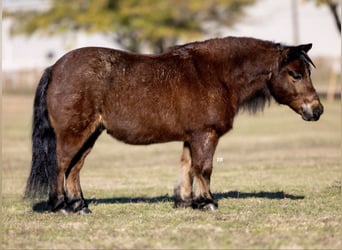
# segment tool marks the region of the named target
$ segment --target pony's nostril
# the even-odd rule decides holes
[[[307,121],[317,121],[320,117],[323,112],[323,107],[324,106],[320,105],[314,107],[310,104],[303,104],[302,107],[302,118]]]
[[[307,108],[303,108],[302,110],[303,114],[303,119],[306,120],[311,120],[311,116],[312,118],[313,116],[312,110]]]
[[[318,120],[322,114],[324,109],[323,106],[318,106],[318,107],[314,109],[313,114],[315,120]]]

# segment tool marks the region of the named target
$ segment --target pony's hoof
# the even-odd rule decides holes
[[[81,211],[80,209],[78,213],[81,215],[88,214],[92,213],[92,211],[87,207],[82,208]]]
[[[53,212],[59,213],[64,215],[68,215],[69,213],[69,211],[67,209],[63,208],[59,209],[58,209]]]
[[[197,198],[199,199],[195,199],[192,204],[192,208],[195,209],[210,211],[214,211],[218,209],[218,204],[217,200],[213,200],[205,198]]]
[[[218,210],[218,205],[217,204],[209,203],[210,204],[206,204],[205,207],[204,205],[202,209],[205,210],[210,211],[214,211]]]

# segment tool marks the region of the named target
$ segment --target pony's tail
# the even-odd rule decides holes
[[[32,136],[32,157],[31,170],[27,182],[25,193],[25,198],[33,199],[38,198],[45,198],[49,192],[54,191],[57,175],[56,143],[56,139],[54,131],[50,123],[48,116],[46,97],[47,88],[50,80],[51,72],[51,68],[47,68],[43,74],[37,87],[35,95],[33,111]]]

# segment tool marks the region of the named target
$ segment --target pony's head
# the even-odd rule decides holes
[[[315,67],[314,64],[307,54],[307,53],[311,48],[313,44],[305,44],[305,45],[281,47],[280,52],[281,55],[279,63],[278,72],[273,75],[269,83],[269,88],[272,95],[278,103],[287,105],[296,112],[301,115],[304,120],[309,121],[317,121],[323,112],[323,107],[311,81],[311,66]]]

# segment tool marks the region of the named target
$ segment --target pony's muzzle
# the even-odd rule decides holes
[[[306,121],[315,121],[319,120],[319,119],[322,114],[324,110],[323,105],[318,101],[314,101],[311,103],[304,103],[301,107],[301,112],[302,118]]]

